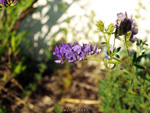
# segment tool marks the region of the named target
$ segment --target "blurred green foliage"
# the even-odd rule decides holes
[[[117,51],[121,51],[118,54],[119,56],[115,58],[120,58],[120,62],[124,62],[124,64],[118,65],[117,64],[112,67],[114,68],[103,69],[107,74],[107,76],[103,79],[99,79],[99,83],[98,87],[99,87],[98,95],[101,100],[102,100],[99,106],[101,112],[104,113],[149,113],[150,111],[150,63],[149,65],[150,59],[150,50],[148,46],[148,42],[144,40],[147,37],[141,37],[142,39],[143,40],[139,39],[133,44],[131,42],[127,42],[126,44],[129,48],[129,52],[130,60],[127,54],[127,50],[122,48],[114,48],[113,53],[115,55]],[[141,10],[147,11],[147,10],[142,2],[142,1],[139,0],[138,6],[137,10],[136,8],[135,10],[137,14],[135,15],[136,21],[143,20],[144,20],[140,13]],[[106,42],[102,42],[102,44],[107,44]],[[130,64],[130,68],[126,65]],[[132,49],[133,45],[135,47],[136,48]],[[97,24],[98,28],[100,25]],[[125,37],[128,38],[130,37]],[[132,63],[129,62],[131,61]]]
[[[3,91],[10,85],[7,84],[11,84],[11,80],[13,79],[25,71],[27,66],[23,64],[25,63],[26,57],[22,55],[21,57],[21,51],[22,53],[20,46],[22,39],[26,36],[28,32],[26,30],[23,32],[18,34],[17,30],[14,29],[16,22],[19,21],[21,14],[23,14],[31,5],[34,1],[35,0],[26,0],[24,1],[19,1],[18,4],[13,7],[11,7],[4,9],[0,9],[0,96],[1,94],[0,101],[0,106],[3,108],[0,108],[0,113],[4,113],[8,112],[8,110],[4,104],[7,99],[7,97],[3,98],[5,95],[3,95]],[[8,103],[6,101],[6,105],[9,106],[9,104],[12,102]],[[11,89],[14,90],[15,92],[15,89]],[[5,92],[8,93],[10,92]],[[19,85],[18,86],[19,88]],[[16,91],[17,93],[17,90]]]
[[[61,106],[58,102],[56,105],[55,103],[55,113],[62,113]]]
[[[11,76],[10,74],[9,79],[19,74],[26,69],[26,66],[23,66],[23,62],[25,58],[23,57],[19,57],[20,50],[20,46],[19,48],[22,39],[27,35],[27,31],[25,31],[21,33],[17,34],[17,31],[13,30],[13,28],[15,24],[20,17],[21,13],[22,13],[31,5],[34,0],[29,0],[31,1],[19,1],[19,3],[14,7],[7,8],[0,11],[1,12],[0,33],[0,63],[1,61],[0,67],[1,69],[4,65],[5,66],[11,67],[10,72],[11,70]],[[5,74],[3,75],[7,75],[7,73],[3,73]],[[7,83],[9,81],[8,79]],[[9,77],[4,77],[7,78]],[[5,70],[3,71],[5,72]],[[5,79],[4,80],[5,82]]]
[[[115,64],[113,68],[105,68],[107,73],[108,74],[104,80],[100,79],[99,80],[99,90],[98,95],[102,100],[100,107],[101,112],[106,113],[149,113],[150,111],[150,87],[149,89],[150,83],[150,63],[149,65],[150,57],[150,50],[146,41],[143,41],[139,39],[135,44],[136,46],[136,50],[130,50],[130,59],[128,59],[128,55],[126,54],[127,50],[120,47],[116,48],[113,50],[113,54],[116,54],[116,52],[119,52],[119,55],[122,56],[121,59],[122,64],[121,65]],[[130,60],[133,62],[129,65],[132,67],[128,67],[129,61]],[[120,58],[121,57],[117,57],[118,58]]]
[[[150,85],[150,75],[148,74],[145,75],[146,79],[141,79],[138,75],[138,80],[139,78],[142,83],[142,84],[136,79],[135,78],[132,82],[133,76],[131,76],[131,74],[126,73],[128,72],[121,71],[118,69],[116,69],[109,73],[105,80],[99,80],[99,92],[98,94],[102,100],[101,104],[100,105],[100,110],[105,113],[149,113],[150,111],[150,100],[146,99],[148,98],[150,99],[149,87]]]
[[[6,113],[6,110],[1,108],[0,109],[0,113]]]

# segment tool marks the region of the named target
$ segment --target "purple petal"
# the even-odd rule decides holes
[[[59,54],[59,49],[57,45],[55,49],[56,54]]]
[[[61,55],[64,55],[62,54],[66,53],[67,50],[63,47],[61,47],[60,50]]]
[[[19,2],[17,1],[15,1],[14,4],[15,5]]]
[[[58,59],[62,62],[63,62],[63,60],[61,56],[62,55],[57,55]]]
[[[67,45],[65,43],[61,43],[61,46]]]
[[[98,49],[95,53],[97,56],[101,51],[101,49]]]
[[[119,18],[123,17],[125,15],[122,13],[118,13],[117,16]]]
[[[132,31],[133,35],[136,35],[138,33],[138,29],[137,28],[133,28]]]
[[[80,45],[76,45],[72,47],[73,51],[77,53],[78,54],[80,54],[81,50],[81,46]]]
[[[57,55],[56,52],[53,52],[53,55],[56,56]]]
[[[132,39],[128,39],[133,43],[139,39],[136,38],[130,38]]]
[[[61,60],[55,60],[54,62],[58,64],[62,63],[61,62]]]
[[[84,60],[85,56],[84,52],[81,52],[79,56],[80,56],[80,59],[78,60]]]
[[[68,59],[69,64],[70,63],[73,63],[75,61],[72,59]]]
[[[97,50],[97,45],[95,44],[93,48],[94,52],[94,54]]]

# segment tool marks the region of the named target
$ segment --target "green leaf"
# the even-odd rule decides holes
[[[66,36],[68,34],[68,30],[66,28],[62,28],[60,29],[62,33],[63,31]]]
[[[60,9],[64,11],[65,11],[67,7],[65,3],[61,3],[59,6]]]
[[[136,60],[137,54],[138,53],[134,52],[133,60],[133,64]]]
[[[140,45],[142,42],[142,40],[140,40]]]
[[[14,52],[16,48],[15,43],[15,39],[13,35],[11,38],[11,42],[12,52]]]
[[[117,49],[117,53],[120,51],[121,47],[118,47]]]
[[[107,70],[105,69],[101,69],[102,72],[107,72]]]
[[[105,81],[101,79],[100,79],[98,79],[99,83],[103,83],[104,85]]]
[[[120,58],[120,56],[118,54],[114,55],[118,58]]]
[[[108,44],[106,42],[102,42],[101,44]]]
[[[61,108],[61,106],[58,102],[57,104],[54,104],[55,108],[55,113],[62,113],[63,112]]]
[[[22,62],[19,62],[18,66],[17,64],[14,70],[14,72],[15,74],[19,74],[21,71],[22,66]]]
[[[115,67],[117,66],[117,64],[113,64],[115,65],[111,68],[112,70],[116,68]]]
[[[135,65],[136,67],[141,69],[145,69],[143,66],[136,64]]]
[[[97,29],[101,32],[104,32],[104,23],[100,20],[96,22]]]
[[[141,58],[148,56],[144,54],[145,55],[141,54],[143,55],[138,56],[135,61],[136,62],[140,62]]]
[[[2,3],[1,5],[0,3],[0,9],[4,8],[3,7]]]
[[[138,39],[136,45],[139,46],[140,46],[140,43]]]
[[[117,51],[116,48],[114,48],[113,51],[114,55]]]
[[[127,46],[131,47],[133,44],[132,42],[128,41],[126,43]]]
[[[146,51],[142,52],[142,55],[146,54],[145,53],[145,52]]]

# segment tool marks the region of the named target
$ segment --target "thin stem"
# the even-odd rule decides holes
[[[4,13],[5,9],[2,9],[0,17],[0,21],[1,21],[4,15]],[[1,9],[1,8],[0,7],[0,9]]]
[[[103,33],[115,34],[115,32],[105,32]]]
[[[111,56],[109,48],[109,40],[111,39],[107,40],[105,33],[103,33],[105,41],[107,44],[108,52],[109,56]]]
[[[105,33],[103,33],[105,41],[106,43],[107,41],[107,37],[106,39]]]
[[[130,68],[127,64],[128,63],[123,62],[120,60],[114,57],[112,58],[115,60],[116,60],[127,67]]]
[[[130,56],[127,44],[126,45],[127,40],[126,42],[126,36],[125,34],[125,45],[127,49],[128,56]]]
[[[127,51],[129,59],[130,62],[129,63],[131,62],[130,53],[129,54],[129,49],[126,42],[127,42],[126,38],[126,34],[124,38],[125,38],[125,44]],[[131,66],[131,68],[132,68],[132,67]]]
[[[114,39],[113,50],[114,50],[115,44],[115,36]],[[114,52],[114,51],[113,51],[113,52]]]
[[[85,60],[93,61],[97,61],[106,63],[115,64],[113,63],[118,63],[118,61],[108,61],[104,60],[92,59],[87,59]]]

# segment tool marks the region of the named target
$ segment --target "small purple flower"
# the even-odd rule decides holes
[[[58,46],[56,46],[55,51],[54,50],[53,55],[57,57],[59,59],[54,61],[57,63],[59,63],[63,62],[63,59],[67,60],[69,63],[72,63],[76,61],[80,61],[85,59],[86,55],[91,55],[96,54],[96,55],[100,53],[100,49],[97,49],[97,47],[95,44],[93,47],[91,43],[87,44],[83,44],[83,46],[79,45],[76,41],[73,45],[69,44],[62,43]]]
[[[138,29],[134,27],[133,27],[131,35],[129,40],[133,43],[138,40],[137,38],[133,38],[133,35],[136,35],[138,33]]]
[[[2,8],[12,6],[16,5],[18,2],[17,0],[0,0],[0,6],[2,6]]]
[[[87,55],[91,55],[95,53],[95,54],[99,54],[100,53],[100,49],[97,49],[97,46],[95,44],[93,47],[91,43],[87,44],[83,44],[82,49]]]
[[[138,29],[136,28],[135,27],[135,23],[132,18],[133,17],[128,18],[126,11],[125,14],[121,13],[118,13],[117,16],[118,18],[115,25],[116,28],[115,33],[115,37],[122,36],[120,35],[124,35],[128,32],[131,32],[131,35],[129,40],[133,43],[137,40],[137,38],[133,39],[133,35],[136,35],[138,33]]]
[[[53,55],[57,57],[59,60],[55,60],[56,63],[60,63],[64,61],[63,60],[60,54],[60,51],[58,47],[56,45],[55,52],[53,52]]]

